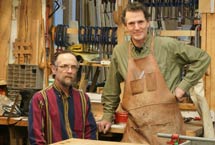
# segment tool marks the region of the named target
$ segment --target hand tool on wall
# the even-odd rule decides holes
[[[101,59],[105,58],[104,57],[105,49],[105,38],[106,40],[105,31],[105,27],[101,27],[101,35],[100,39],[101,49],[100,53],[101,51]]]
[[[101,5],[101,1],[100,0],[96,0],[96,5],[95,3],[96,7],[96,9],[95,7],[96,11],[97,25],[99,27],[101,27],[101,22],[102,24],[101,19],[101,11],[100,7]]]
[[[100,68],[98,67],[96,67],[96,70],[94,74],[92,82],[90,87],[89,92],[94,92],[96,84],[97,83],[100,71]]]
[[[168,0],[161,0],[161,1],[163,8],[163,18],[166,19],[168,18]]]
[[[91,49],[94,54],[96,51],[96,39],[95,41],[96,37],[96,28],[95,27],[91,27],[92,31],[91,29],[91,41],[92,45],[91,43]]]
[[[83,51],[87,50],[86,49],[86,43],[85,45],[86,41],[86,40],[85,36],[86,38],[85,32],[86,34],[86,30],[85,26],[79,26],[79,33],[78,31],[79,35],[79,44],[80,42],[83,46]]]
[[[86,79],[86,73],[82,72],[81,74],[81,78],[79,82],[79,89],[84,90],[82,91],[86,92],[86,90],[88,83],[88,79]]]
[[[69,37],[67,33],[67,30],[69,26],[67,25],[63,25],[63,46],[66,47],[71,46],[71,44],[69,42]]]
[[[102,0],[103,16],[104,20],[104,22],[103,27],[107,26],[108,17],[107,12],[107,1],[106,0]]]
[[[96,35],[95,31],[96,33],[96,28],[91,26],[89,26],[88,29],[88,35],[89,41],[88,39],[89,43],[88,41],[89,45],[89,52],[91,53],[95,53],[96,49],[95,46],[96,48],[95,37],[96,39]]]
[[[107,52],[107,58],[110,59],[111,57],[114,46],[117,44],[117,27],[107,27],[106,30],[107,28],[106,32],[107,30],[106,34],[107,32],[107,39],[105,43],[106,43],[107,50],[106,54]]]
[[[100,40],[99,38],[100,41],[99,42],[101,47],[100,48],[101,59],[105,58],[104,57],[104,49],[105,45],[104,40],[105,37],[104,34],[105,36],[104,31],[105,27],[101,27],[100,36]]]
[[[81,69],[82,73],[81,71],[81,76],[79,84],[79,89],[82,89],[85,93],[87,91],[88,81],[89,83],[90,74],[92,71],[92,66],[82,66],[82,71]]]
[[[111,40],[112,32],[112,28],[111,27],[107,27],[107,38],[106,42],[107,48],[106,52],[107,56],[107,59],[109,59],[112,52],[111,51]]]
[[[152,18],[150,22],[150,26],[152,30],[152,34],[155,35],[155,32],[158,27],[158,24],[156,20],[156,9],[154,5],[155,4],[155,0],[152,0],[151,8],[152,6],[151,10],[152,8],[151,13],[151,18]]]
[[[105,47],[104,54],[104,59],[108,59],[109,57],[109,42],[110,34],[109,36],[110,27],[105,27],[104,32],[105,37],[104,38],[104,45],[105,43],[104,49]]]
[[[95,12],[96,8],[95,5],[94,0],[88,0],[87,2],[88,10],[87,8],[88,17],[87,18],[89,23],[86,25],[90,26],[94,26],[97,25],[96,10]]]
[[[172,0],[170,7],[171,5],[171,19],[176,19],[176,4],[175,0]]]
[[[91,48],[92,41],[91,43],[92,35],[92,27],[88,26],[89,27],[86,27],[87,32],[86,35],[87,41],[86,39],[87,47],[87,52],[91,52],[92,51]]]
[[[55,39],[54,37],[55,41],[55,45],[56,44],[58,48],[57,47],[57,51],[61,51],[62,47],[67,47],[71,45],[68,43],[68,38],[67,31],[68,25],[66,25],[60,24],[62,25],[57,25],[55,29],[56,29],[55,32]],[[60,46],[60,50],[59,48]]]
[[[159,4],[160,2],[160,16],[161,26],[162,30],[166,30],[166,27],[164,18],[163,14],[164,16],[164,7],[165,9],[164,4],[164,0],[160,0]]]
[[[110,11],[112,19],[112,25],[110,26],[115,27],[116,25],[114,19],[113,13],[115,12],[116,0],[111,0],[111,6]]]
[[[106,26],[111,27],[112,27],[113,17],[112,19],[111,6],[111,2],[108,0],[107,2],[106,9],[106,13],[107,17],[106,22]]]
[[[87,47],[85,51],[86,52],[90,52],[91,51],[90,48],[91,41],[90,43],[91,37],[91,27],[87,26],[84,28],[86,28],[85,31],[86,29],[85,34],[85,39],[86,47]]]
[[[186,24],[185,23],[184,14],[184,0],[181,0],[180,5],[180,7],[178,13],[179,17],[179,21],[181,24],[182,25]]]
[[[100,27],[96,27],[96,33],[95,31],[96,37],[97,50],[99,54],[99,60],[103,59],[102,58],[102,44],[101,46],[102,38],[102,28]]]
[[[100,7],[100,11],[101,23],[101,27],[104,27],[105,25],[105,19],[104,8],[104,4],[103,0]]]
[[[161,18],[162,16],[161,15],[162,3],[161,5],[160,0],[155,0],[155,4],[154,4],[156,11],[155,16],[156,14],[156,20],[158,25],[158,29],[162,29]]]
[[[117,27],[112,27],[112,31],[111,40],[111,47],[112,51],[111,49],[111,54],[112,56],[113,49],[117,43]]]

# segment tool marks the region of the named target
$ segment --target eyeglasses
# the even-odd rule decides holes
[[[55,65],[55,66],[60,68],[65,71],[68,71],[69,69],[74,70],[78,70],[79,66],[77,65],[68,65],[64,64],[66,65],[61,65],[59,66]]]

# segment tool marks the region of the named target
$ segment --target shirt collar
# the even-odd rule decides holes
[[[146,37],[145,41],[142,46],[143,47],[136,47],[132,41],[131,39],[132,46],[133,44],[132,51],[133,52],[138,53],[142,53],[144,51],[145,52],[149,47],[150,49],[150,43],[151,45],[150,41],[151,43],[150,39],[151,41],[151,37],[149,33]]]
[[[58,92],[59,96],[60,97],[61,97],[65,99],[70,98],[68,97],[72,97],[71,96],[70,92],[73,92],[71,91],[72,89],[72,85],[69,89],[69,95],[67,96],[59,86],[58,87],[56,83],[53,83],[53,85],[54,89]]]
[[[135,45],[132,40],[131,38],[131,41],[133,45],[133,49],[138,53],[140,53],[142,51],[143,47],[139,47],[135,46]]]

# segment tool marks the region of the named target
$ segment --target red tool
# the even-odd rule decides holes
[[[174,145],[179,145],[180,141],[179,136],[179,134],[172,134],[171,139],[171,140],[167,142],[167,144]]]

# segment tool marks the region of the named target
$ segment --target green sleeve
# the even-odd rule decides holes
[[[112,122],[113,116],[117,107],[118,107],[120,101],[120,97],[119,96],[121,92],[120,86],[120,82],[124,81],[123,80],[122,77],[119,72],[118,70],[118,66],[120,62],[117,61],[117,53],[118,52],[114,51],[112,56],[111,61],[110,67],[108,73],[107,79],[105,85],[102,96],[103,110],[103,119],[108,121]]]
[[[176,60],[184,64],[189,64],[188,70],[186,71],[186,75],[181,79],[183,80],[179,83],[178,87],[184,90],[185,91],[189,91],[189,89],[193,86],[197,84],[198,80],[202,78],[206,71],[210,63],[210,56],[203,50],[199,48],[189,45],[187,45],[183,43],[176,42],[175,44],[178,46],[178,51],[176,51]]]

